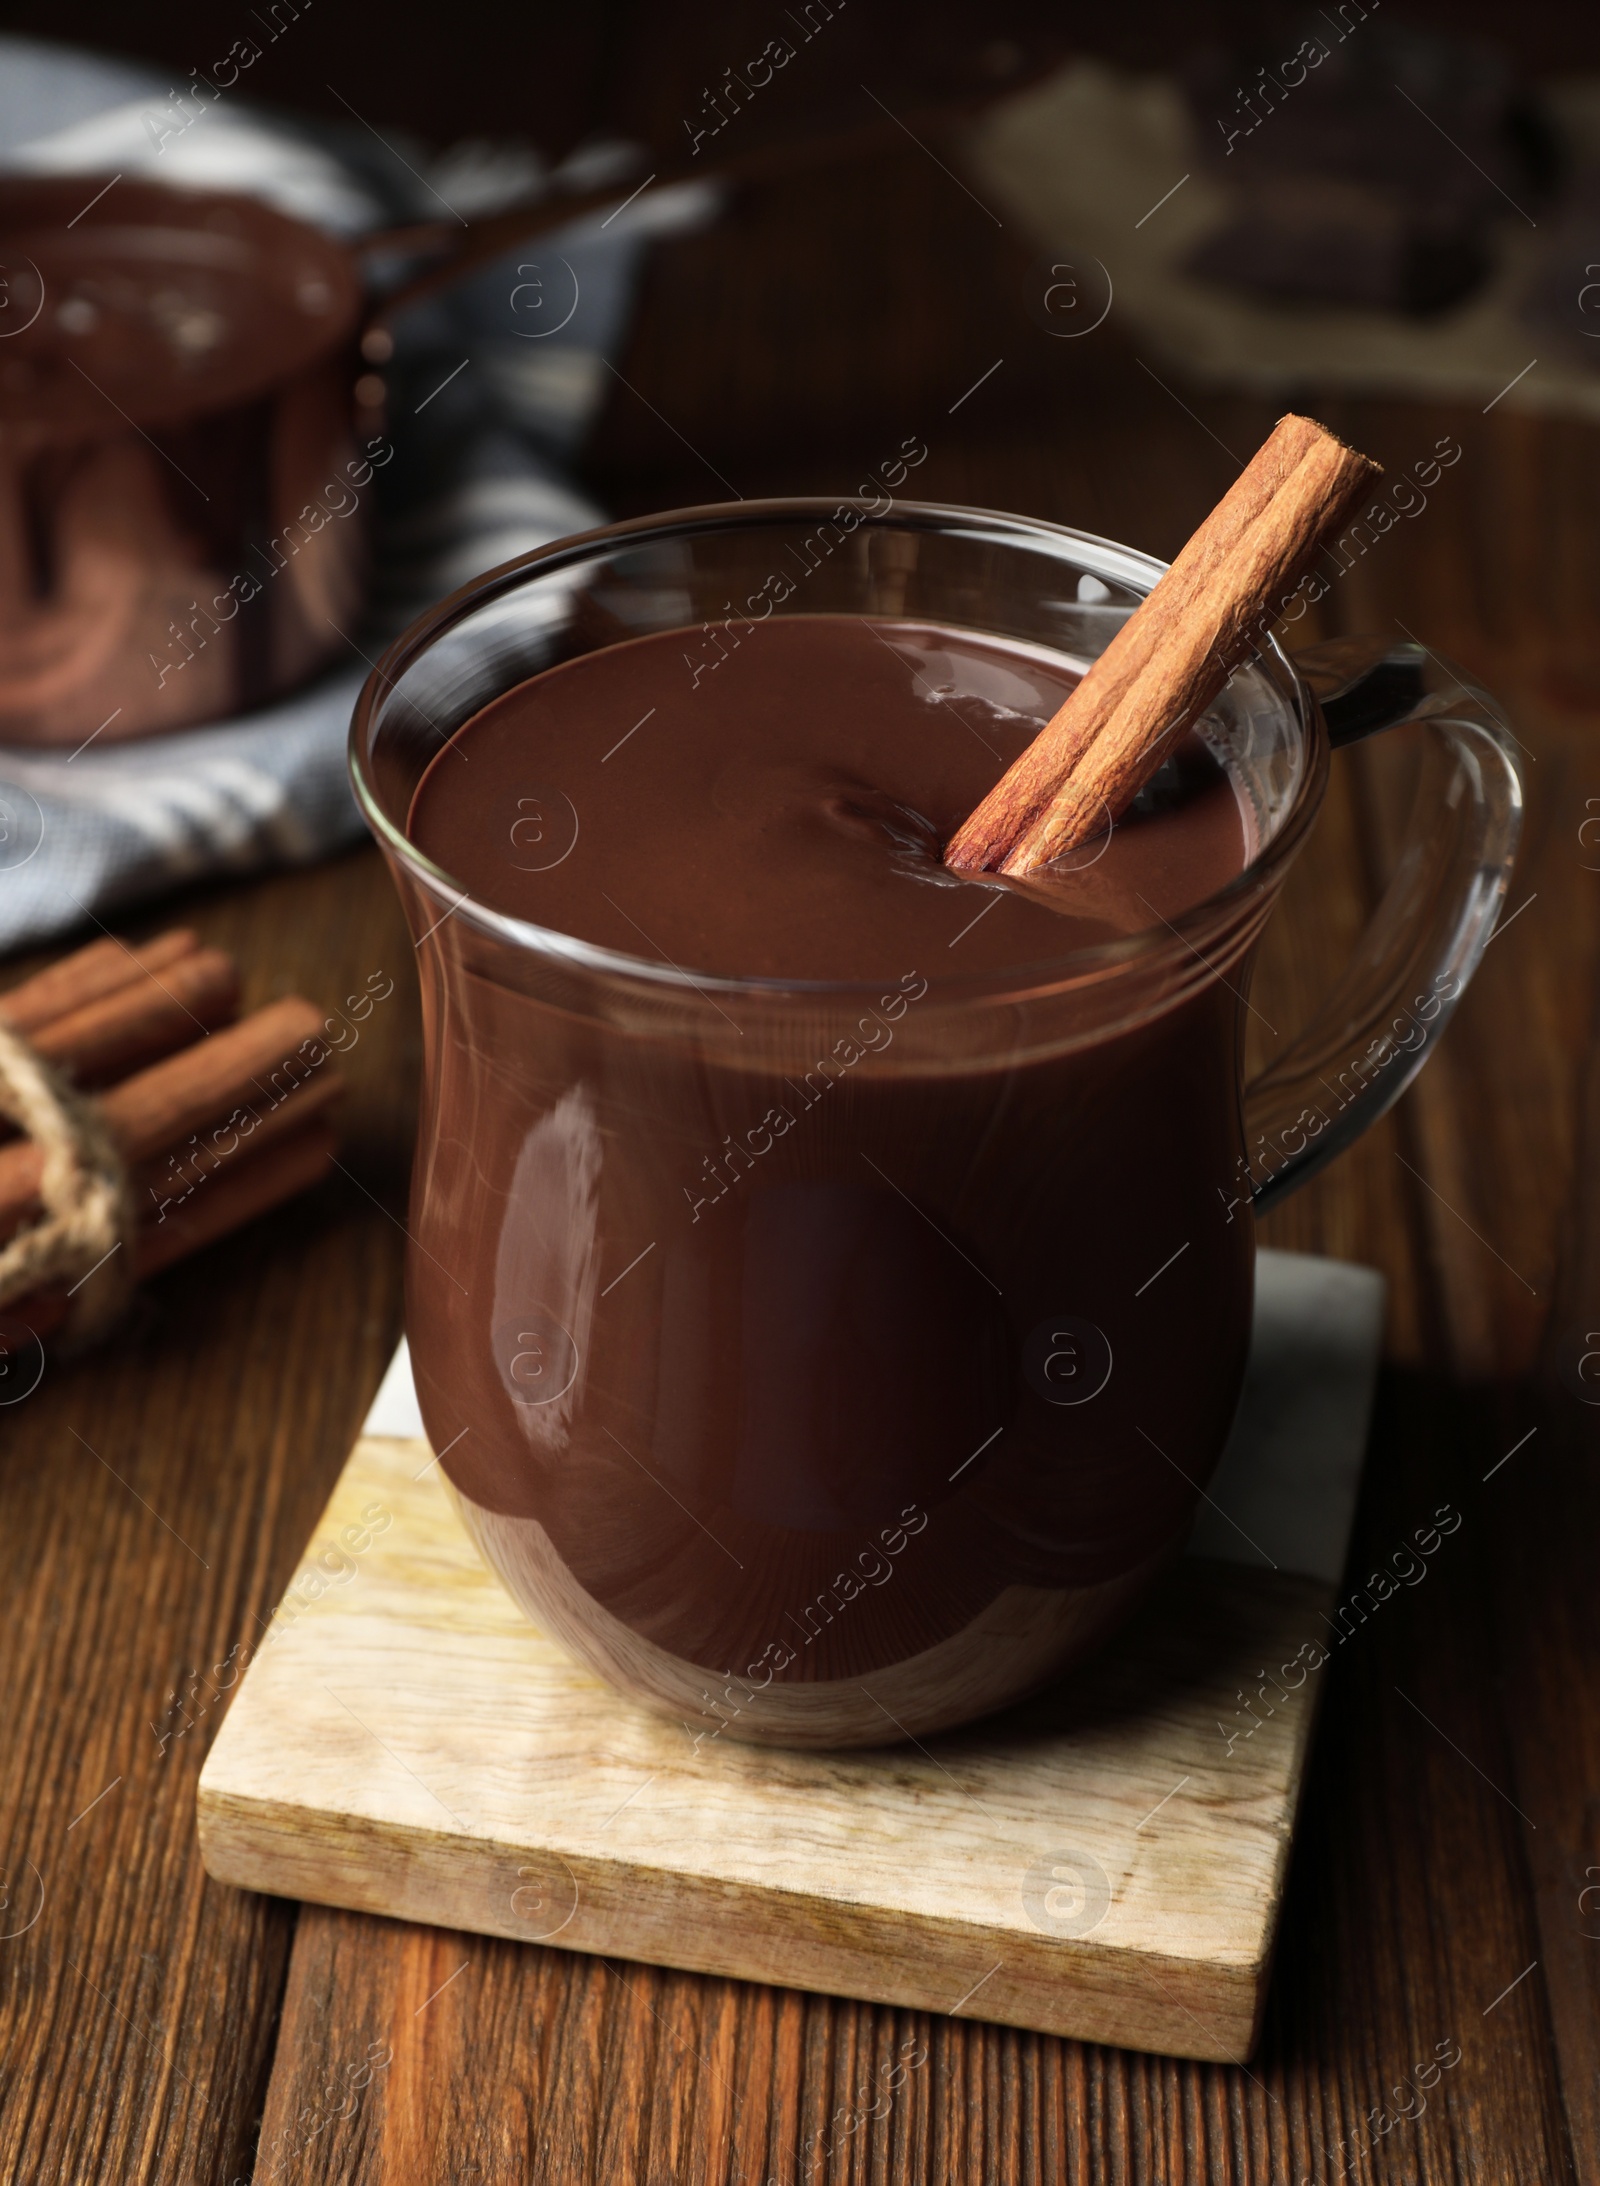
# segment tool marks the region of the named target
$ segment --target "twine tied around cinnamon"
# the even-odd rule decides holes
[[[133,1283],[132,1252],[119,1249],[130,1241],[132,1220],[126,1168],[95,1101],[76,1091],[18,1034],[0,1022],[0,1112],[40,1148],[43,1163],[38,1195],[44,1212],[0,1247],[0,1308],[48,1285],[66,1283],[71,1300],[68,1326],[72,1339],[82,1342],[102,1333],[122,1312]]]

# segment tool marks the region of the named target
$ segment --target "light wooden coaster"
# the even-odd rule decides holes
[[[619,1698],[531,1626],[481,1563],[457,1520],[425,1440],[392,1430],[415,1423],[407,1369],[398,1363],[219,1734],[199,1783],[204,1864],[222,1882],[414,1920],[1202,2058],[1242,2059],[1255,2039],[1315,1707],[1330,1610],[1348,1538],[1377,1352],[1382,1284],[1366,1269],[1262,1253],[1250,1389],[1196,1542],[1150,1609],[1089,1668],[1026,1707],[921,1746],[833,1755],[744,1747],[657,1719]]]

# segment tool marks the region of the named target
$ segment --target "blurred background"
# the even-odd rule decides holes
[[[1447,1497],[1467,1511],[1459,1553],[1331,1676],[1262,2055],[1248,2073],[1033,2044],[1038,2080],[1111,2176],[1176,2177],[1208,2133],[1221,2172],[1301,2176],[1302,2120],[1356,2121],[1427,2044],[1500,2006],[1452,2097],[1416,2128],[1417,2176],[1591,2177],[1600,2137],[1600,1966],[1579,1920],[1599,1858],[1600,1712],[1594,1706],[1592,1361],[1600,1308],[1600,1062],[1593,1017],[1600,933],[1600,14],[1590,6],[1355,0],[1251,10],[1157,0],[1118,9],[870,0],[574,6],[106,5],[60,8],[19,0],[0,57],[0,169],[252,188],[345,247],[401,229],[362,273],[380,298],[481,222],[580,197],[571,220],[396,315],[347,375],[376,465],[370,566],[341,576],[296,672],[123,742],[110,699],[0,728],[0,944],[13,977],[104,929],[135,941],[177,918],[238,961],[244,1007],[300,992],[328,1010],[363,991],[386,996],[341,1057],[341,1173],[157,1282],[118,1340],[8,1415],[0,1593],[25,1743],[0,1765],[0,1815],[51,1886],[28,1977],[0,1993],[66,2140],[54,2176],[214,2178],[248,2169],[281,2031],[270,2116],[291,2119],[339,2037],[450,1974],[425,1934],[205,1888],[192,1845],[200,1734],[158,1759],[150,1731],[175,1691],[272,1614],[398,1336],[419,1036],[410,940],[342,783],[348,707],[379,648],[410,615],[488,565],[604,517],[776,492],[851,493],[914,435],[918,497],[1018,510],[1173,555],[1285,409],[1307,410],[1384,464],[1390,519],[1299,632],[1412,636],[1460,662],[1504,701],[1525,759],[1529,825],[1503,923],[1440,1052],[1389,1118],[1264,1225],[1266,1240],[1379,1266],[1390,1281],[1384,1372],[1354,1558],[1376,1557]],[[519,2042],[570,1990],[573,2047],[539,2085],[583,2084],[620,2133],[711,2025],[713,1985],[653,1983],[639,2008],[561,1954],[462,1942],[495,1966],[502,2003],[416,2067],[415,2100],[486,2115],[539,2077]],[[1324,814],[1265,942],[1252,995],[1264,1020],[1295,1027],[1336,979],[1377,896],[1405,806],[1405,753],[1366,745],[1337,760]],[[968,2114],[1012,2147],[995,2030],[960,2026],[939,2056],[949,2176],[1012,2175],[963,2162]],[[26,646],[65,490],[26,464],[0,473],[15,552],[0,641]],[[154,425],[133,449],[170,515],[214,458]],[[856,2009],[811,1999],[801,2077],[819,2105]],[[168,574],[182,605],[236,543],[180,524]],[[749,2001],[721,2005],[732,2074],[778,2053]],[[696,2088],[683,2130],[723,2171],[723,2112]],[[19,2128],[0,2123],[0,2177],[46,2175]],[[426,2131],[438,2177],[458,2174],[442,2109]],[[1455,1745],[1430,1745],[1395,1696],[1403,1687]],[[1138,2135],[1165,2102],[1173,2168]],[[183,698],[218,656],[213,645],[167,679]],[[66,1987],[69,1945],[104,1997]],[[115,1778],[93,1829],[64,1829]]]

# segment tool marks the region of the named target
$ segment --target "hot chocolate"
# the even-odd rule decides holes
[[[447,925],[422,959],[433,1055],[414,1204],[409,1321],[429,1433],[483,1548],[538,1620],[616,1678],[714,1735],[859,1743],[970,1716],[1033,1685],[1093,1643],[1179,1542],[1237,1396],[1247,1343],[1253,1238],[1217,1193],[1239,1164],[1238,992],[1187,956],[1166,997],[1081,1037],[1035,1042],[1018,1005],[1010,1040],[930,1053],[915,1021],[964,981],[1010,975],[1020,996],[1082,952],[1173,920],[1242,869],[1248,829],[1229,775],[1194,737],[1111,834],[1035,884],[960,880],[939,864],[942,842],[1053,712],[1075,677],[1061,656],[962,630],[838,615],[652,635],[568,660],[497,698],[457,731],[417,787],[408,834],[479,905],[659,966],[716,1015],[699,1043],[671,1037],[647,1001],[603,1024],[480,970]],[[788,986],[789,1034],[776,1040],[759,981]]]
[[[1228,778],[1198,738],[1188,740],[1160,783],[1125,822],[1036,886],[999,883],[978,889],[940,864],[944,842],[1071,690],[1075,675],[1059,656],[963,631],[845,616],[811,616],[643,638],[578,658],[519,685],[479,713],[435,760],[412,805],[411,839],[484,905],[625,953],[727,977],[796,981],[883,980],[915,966],[927,977],[1053,962],[1076,949],[1158,924],[1218,889],[1244,864],[1242,813]]]

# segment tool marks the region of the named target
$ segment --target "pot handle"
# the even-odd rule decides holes
[[[356,246],[370,282],[385,263],[428,261],[371,298],[360,337],[361,356],[371,365],[386,364],[395,347],[389,323],[402,312],[538,236],[560,229],[603,207],[619,205],[627,195],[626,186],[614,182],[600,188],[556,193],[468,223],[440,220],[378,231],[361,239]]]
[[[898,144],[909,127],[940,140],[968,124],[996,94],[989,90],[953,96],[911,111],[907,122],[886,113],[783,137],[717,160],[699,159],[697,139],[689,157],[663,164],[630,192],[630,176],[582,189],[554,189],[544,197],[468,223],[457,218],[388,229],[363,238],[355,249],[370,268],[387,260],[426,257],[432,261],[373,299],[362,329],[361,352],[368,364],[383,365],[393,353],[392,319],[407,308],[540,235],[566,227],[588,214],[629,203],[649,186],[659,191],[694,182],[722,188],[801,177],[837,163],[870,157]],[[1019,78],[1004,87],[1014,91]]]
[[[1236,1189],[1259,1213],[1274,1205],[1354,1141],[1410,1085],[1451,1015],[1491,937],[1510,879],[1522,823],[1522,783],[1509,724],[1493,697],[1421,644],[1344,637],[1295,654],[1292,663],[1323,714],[1335,749],[1380,731],[1415,723],[1427,741],[1408,826],[1395,870],[1343,976],[1309,1026],[1243,1090],[1247,1173]]]

